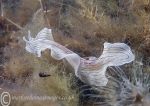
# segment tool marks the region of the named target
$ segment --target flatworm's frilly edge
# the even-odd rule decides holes
[[[39,57],[41,56],[41,51],[43,51],[46,49],[50,49],[51,51],[51,56],[55,59],[59,60],[64,59],[66,59],[70,65],[74,68],[75,74],[80,80],[87,84],[94,86],[106,86],[108,80],[105,75],[105,74],[107,67],[112,66],[119,66],[124,64],[129,63],[133,61],[135,57],[131,50],[129,46],[123,43],[104,43],[104,48],[101,56],[97,58],[92,56],[87,58],[83,58],[81,57],[77,54],[63,46],[58,43],[54,41],[52,34],[51,29],[45,28],[39,32],[35,38],[32,38],[29,32],[28,37],[28,41],[24,36],[23,38],[26,43],[26,49],[27,51],[36,55]]]

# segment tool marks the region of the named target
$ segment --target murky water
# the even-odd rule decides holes
[[[141,1],[137,0],[114,0],[116,1],[108,0],[109,1],[103,0],[1,0],[0,3],[0,89],[1,92],[6,91],[13,95],[19,96],[22,95],[30,96],[28,95],[48,96],[52,97],[57,96],[59,99],[47,101],[13,101],[12,99],[11,105],[20,106],[20,105],[27,106],[25,105],[32,106],[36,105],[43,106],[83,106],[149,106],[150,94],[149,88],[150,86],[149,74],[150,68],[149,69],[150,57],[150,24],[149,26],[150,18],[150,11],[149,7],[150,3],[148,0]],[[54,60],[50,55],[50,51],[47,50],[42,53],[42,57],[38,58],[31,54],[26,52],[25,47],[25,43],[22,38],[23,36],[27,36],[29,30],[31,31],[33,38],[44,27],[51,28],[54,39],[62,45],[78,54],[82,57],[92,56],[96,57],[100,56],[103,50],[103,43],[107,41],[112,43],[117,42],[128,43],[136,57],[135,62],[119,67],[109,67],[107,70],[108,85],[104,87],[95,87],[84,83],[74,76],[73,70],[66,65],[66,63]],[[60,97],[69,97],[70,95],[74,99],[64,100]],[[50,76],[44,77],[40,77],[40,73],[45,74]]]

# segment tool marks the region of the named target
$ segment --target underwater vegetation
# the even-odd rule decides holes
[[[12,100],[10,105],[13,106],[87,106],[149,106],[150,97],[149,92],[150,54],[150,0],[0,0],[0,89],[0,94],[4,91],[9,92],[13,96],[43,96],[58,97],[58,99],[52,100],[19,100]],[[28,35],[28,30],[31,30],[31,36],[35,38],[39,31],[45,27],[52,30],[53,37],[56,42],[83,58],[89,61],[93,61],[97,57],[101,56],[103,52],[105,42],[112,44],[116,42],[124,43],[130,47],[136,59],[132,62],[119,67],[120,66],[109,66],[103,75],[106,80],[108,81],[106,86],[98,87],[91,85],[89,80],[85,82],[75,75],[73,70],[74,70],[66,60],[62,61],[58,61],[51,57],[49,49],[42,51],[40,58],[32,54],[28,53],[25,49],[26,43],[22,40],[23,36]],[[86,57],[94,56],[90,58]],[[120,60],[116,62],[122,61]]]
[[[119,67],[111,67],[109,68],[107,76],[109,80],[107,86],[101,87],[89,87],[86,85],[80,87],[84,87],[84,89],[82,88],[80,92],[81,97],[84,98],[88,99],[90,102],[85,104],[89,104],[93,106],[149,106],[150,104],[150,77],[149,73],[145,72],[146,71],[143,67],[143,66],[136,63],[133,63],[133,65],[131,69],[129,71],[123,70]]]

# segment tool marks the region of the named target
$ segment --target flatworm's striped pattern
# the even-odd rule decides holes
[[[75,75],[81,79],[84,82],[90,85],[97,86],[104,86],[107,84],[108,80],[105,75],[105,74],[107,67],[112,66],[119,66],[133,61],[134,60],[134,56],[129,46],[123,43],[104,43],[104,49],[102,54],[99,58],[93,57],[83,58],[78,55],[65,47],[54,41],[52,34],[51,29],[45,28],[39,32],[35,38],[32,38],[29,32],[28,39],[27,41],[25,37],[23,37],[23,38],[26,43],[26,49],[27,51],[36,55],[39,57],[41,56],[41,51],[43,51],[46,49],[50,49],[51,51],[51,56],[55,59],[59,60],[64,59],[66,59],[74,69],[75,71]]]

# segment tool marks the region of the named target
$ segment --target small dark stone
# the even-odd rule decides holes
[[[51,75],[44,72],[40,72],[39,75],[39,77],[47,77],[51,76]]]

